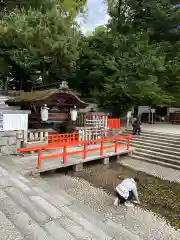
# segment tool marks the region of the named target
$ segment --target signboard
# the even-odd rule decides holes
[[[8,131],[23,130],[27,130],[28,126],[28,114],[0,114],[0,131]]]
[[[153,109],[152,107],[151,112],[151,113],[155,113],[156,109]]]

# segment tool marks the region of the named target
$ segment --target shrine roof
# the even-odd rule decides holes
[[[36,101],[45,99],[52,95],[52,94],[60,92],[56,89],[49,89],[47,90],[36,91],[30,92],[23,92],[18,96],[14,98],[8,100],[7,102],[12,102],[10,101],[16,102],[29,101],[27,102],[32,101]]]
[[[89,103],[87,103],[81,100],[74,92],[69,89],[65,91],[57,89],[50,89],[46,90],[37,91],[29,92],[25,92],[21,93],[21,95],[11,99],[7,100],[6,103],[7,104],[10,106],[12,106],[16,105],[21,106],[25,104],[32,104],[37,105],[41,104],[46,103],[48,104],[48,100],[52,97],[57,98],[55,97],[59,97],[67,99],[67,100],[70,99],[72,100],[68,103],[71,104],[78,105],[83,108],[89,105]],[[63,104],[66,105],[66,103]],[[46,101],[47,99],[47,103]]]

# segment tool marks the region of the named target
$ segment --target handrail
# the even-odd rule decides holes
[[[91,151],[95,151],[100,150],[100,156],[104,156],[104,149],[113,148],[114,148],[114,152],[118,153],[118,146],[127,146],[127,150],[131,149],[130,148],[130,140],[134,136],[128,135],[126,136],[119,136],[107,138],[103,138],[95,140],[85,140],[77,142],[73,142],[67,143],[69,142],[58,144],[51,144],[40,146],[34,146],[25,148],[21,148],[17,150],[20,152],[34,151],[38,151],[38,169],[40,169],[42,165],[42,161],[45,160],[53,158],[63,157],[63,163],[66,164],[67,162],[67,156],[70,155],[78,154],[82,153],[83,155],[83,159],[87,159],[87,153]],[[61,147],[63,148],[63,152],[62,153],[47,155],[47,154],[43,156],[42,151],[45,150],[59,148]],[[83,149],[69,152],[67,151],[67,147],[69,147],[77,145],[78,144],[79,146],[79,144],[83,145]],[[93,142],[100,143],[100,146],[98,146],[94,145],[94,148],[89,148],[87,147],[89,142]],[[122,140],[127,139],[127,143],[119,143],[119,140]],[[114,143],[110,145],[104,145],[105,142],[109,141]]]
[[[73,132],[73,133],[57,134],[48,134],[48,143],[53,143],[51,144],[62,142],[77,142],[79,138],[79,136],[78,132]]]
[[[86,142],[87,143],[100,143],[101,141],[101,139],[104,139],[104,141],[111,141],[116,139],[120,140],[121,139],[126,139],[130,138],[130,139],[134,137],[133,135],[125,135],[121,136],[117,136],[111,137],[98,139],[92,140],[82,140],[82,141],[66,143],[62,142],[54,144],[49,143],[44,145],[39,145],[22,148],[19,148],[18,151],[21,152],[28,152],[41,150],[46,149],[46,150],[50,149],[54,149],[58,147],[63,147],[65,145],[67,146],[82,145]]]

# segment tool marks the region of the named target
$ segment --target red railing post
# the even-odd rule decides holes
[[[118,137],[116,137],[115,140],[115,151],[117,154],[118,150]]]
[[[100,147],[100,156],[103,156],[104,154],[104,150],[103,152],[104,149],[103,148],[104,138],[102,138],[100,144],[101,144]]]
[[[63,150],[63,163],[66,164],[67,162],[67,147],[68,146],[64,145]]]
[[[86,142],[85,140],[84,145],[83,158],[86,159],[87,155],[87,140]]]
[[[41,167],[41,163],[42,159],[41,160],[42,156],[42,150],[39,150],[38,153],[38,169],[42,168]]]

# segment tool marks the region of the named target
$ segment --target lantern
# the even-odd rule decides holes
[[[70,115],[71,113],[71,119],[72,121],[76,121],[77,119],[77,112],[76,107],[75,105],[73,110],[72,108]]]
[[[41,121],[46,122],[48,120],[48,116],[49,112],[48,113],[49,107],[48,109],[47,104],[45,104],[41,109]]]

